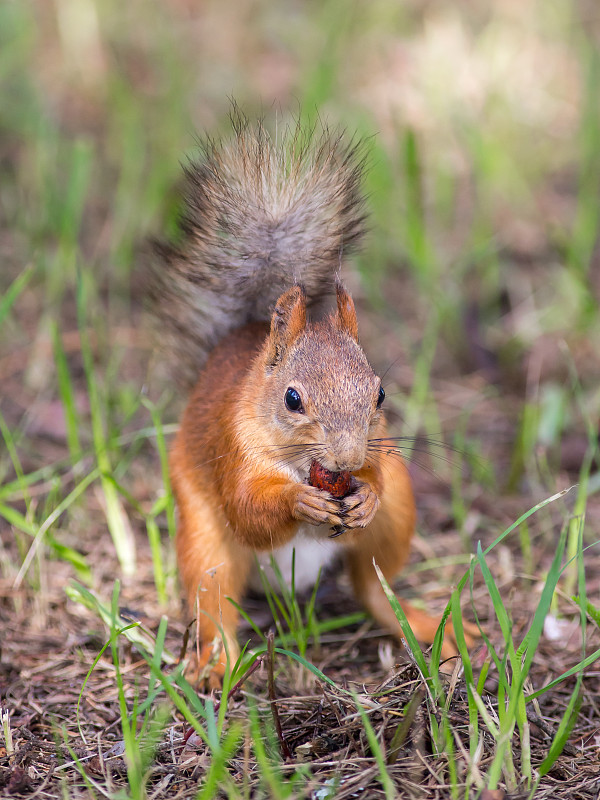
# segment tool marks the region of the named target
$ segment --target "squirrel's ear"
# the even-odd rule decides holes
[[[304,291],[301,286],[296,285],[280,296],[276,304],[271,320],[267,359],[270,366],[274,366],[281,361],[286,350],[306,328],[306,300]]]
[[[336,286],[337,306],[337,312],[334,317],[334,322],[337,328],[351,336],[354,340],[358,342],[358,326],[355,308],[352,298],[342,285],[338,283]]]

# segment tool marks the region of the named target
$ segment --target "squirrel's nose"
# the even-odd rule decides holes
[[[366,456],[366,442],[358,441],[352,437],[348,436],[341,436],[331,443],[330,451],[333,464],[332,471],[345,471],[352,472],[360,469],[364,464]]]

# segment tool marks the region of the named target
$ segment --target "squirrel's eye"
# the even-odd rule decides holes
[[[288,410],[295,412],[299,412],[303,410],[302,407],[302,402],[299,394],[294,388],[290,387],[286,390],[285,397],[285,404]]]
[[[385,398],[385,392],[382,386],[380,386],[377,403],[377,408],[380,408]]]

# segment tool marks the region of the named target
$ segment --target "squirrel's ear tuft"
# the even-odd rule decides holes
[[[306,328],[306,298],[302,286],[296,285],[280,296],[276,304],[271,320],[271,326],[268,344],[268,352],[267,357],[269,366],[275,366],[282,360],[286,350]]]
[[[358,325],[354,303],[351,296],[339,282],[336,286],[337,306],[337,312],[334,317],[334,323],[338,329],[346,333],[358,342]]]

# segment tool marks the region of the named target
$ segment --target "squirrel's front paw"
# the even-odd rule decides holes
[[[298,484],[295,491],[292,508],[294,518],[314,525],[327,524],[336,526],[343,524],[340,512],[340,503],[332,498],[330,494],[320,489],[304,484]]]
[[[379,498],[369,484],[360,480],[351,494],[346,496],[342,502],[342,517],[343,525],[347,528],[364,528],[372,522],[380,504]]]

